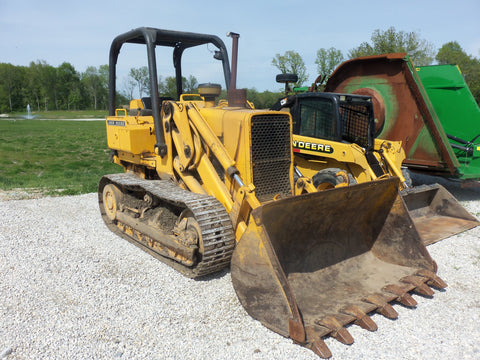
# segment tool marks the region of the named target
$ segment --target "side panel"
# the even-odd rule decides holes
[[[136,155],[149,152],[153,154],[155,142],[155,136],[153,128],[153,124],[131,124],[131,117],[108,117],[106,122],[107,130],[107,139],[109,148],[116,150],[119,150],[131,153]]]
[[[450,139],[450,144],[459,145],[459,148],[454,148],[455,153],[460,163],[460,170],[465,178],[480,178],[480,110],[457,65],[437,65],[433,66],[428,66],[416,67],[416,71],[419,76],[438,117],[447,135],[451,135],[459,140]]]

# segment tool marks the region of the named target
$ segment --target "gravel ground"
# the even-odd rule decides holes
[[[0,359],[294,359],[318,359],[312,352],[267,329],[247,315],[236,297],[228,269],[202,281],[187,279],[133,245],[111,233],[101,221],[95,193],[80,196],[0,201]],[[450,286],[444,291],[436,291],[433,299],[412,295],[419,303],[415,310],[394,304],[400,318],[393,321],[378,315],[372,315],[379,328],[374,334],[355,326],[348,327],[356,342],[348,347],[330,338],[325,339],[336,359],[480,359],[480,288],[477,283],[480,272],[480,227],[428,246],[428,250],[439,265],[439,274]],[[440,181],[476,216],[480,216],[480,188],[461,189],[458,184]]]

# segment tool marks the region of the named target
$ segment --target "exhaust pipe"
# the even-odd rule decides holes
[[[238,40],[240,36],[238,33],[228,32],[227,36],[232,38],[232,56],[231,75],[230,88],[228,91],[228,100],[229,106],[240,107],[245,107],[247,100],[246,89],[236,89],[237,70],[238,56]]]

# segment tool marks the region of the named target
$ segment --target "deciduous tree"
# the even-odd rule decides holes
[[[343,55],[341,51],[332,47],[328,49],[321,48],[317,52],[317,56],[315,62],[317,65],[317,71],[321,78],[320,85],[326,82],[328,78],[333,71],[344,59]]]
[[[291,50],[285,52],[284,55],[276,54],[272,61],[272,65],[278,68],[282,74],[297,74],[298,80],[295,84],[295,86],[301,86],[308,78],[305,64],[301,56],[296,52]]]
[[[175,99],[177,98],[177,93],[176,78],[172,76],[167,76],[163,82],[160,77],[159,82],[159,92],[161,96],[168,97]],[[190,93],[197,94],[198,83],[197,79],[193,76],[191,74],[188,78],[182,77],[182,83],[183,93]]]
[[[2,105],[0,109],[2,111],[12,111],[20,105],[22,101],[22,69],[11,64],[7,63],[2,63],[0,66],[0,93],[6,98],[8,106]]]
[[[98,102],[98,97],[101,91],[102,87],[102,80],[99,72],[97,68],[93,66],[89,66],[83,74],[82,72],[81,80],[89,96],[93,102],[93,107],[96,111]]]
[[[395,27],[391,27],[384,31],[378,29],[374,31],[371,37],[371,43],[365,42],[361,43],[358,47],[351,50],[348,55],[351,58],[362,56],[376,55],[388,53],[405,52],[410,56],[415,65],[427,65],[431,64],[434,58],[434,48],[432,44],[425,40],[420,38],[419,34],[415,32],[396,31]]]
[[[63,62],[57,69],[57,91],[58,97],[56,97],[56,109],[62,109],[71,110],[71,105],[77,110],[79,103],[78,99],[79,99],[78,95],[72,96],[73,93],[77,94],[80,90],[80,77],[73,66],[73,65],[67,62]]]
[[[149,77],[148,68],[145,66],[138,68],[131,68],[129,73],[129,77],[133,79],[136,83],[138,92],[140,98],[142,97],[144,93],[149,94],[150,94],[149,81]]]

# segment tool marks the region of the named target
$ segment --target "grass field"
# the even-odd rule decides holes
[[[8,190],[20,188],[33,190],[48,195],[73,195],[85,193],[96,192],[99,180],[104,174],[124,171],[120,166],[110,163],[109,158],[110,151],[107,147],[105,121],[79,121],[35,120],[0,120],[0,190]]]

